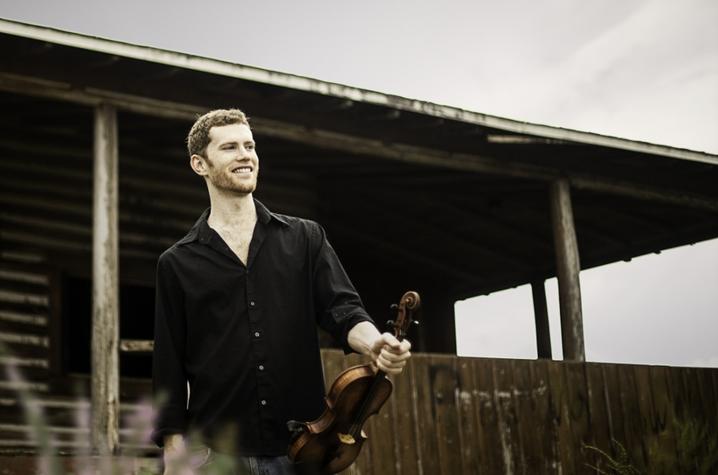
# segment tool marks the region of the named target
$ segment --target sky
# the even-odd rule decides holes
[[[718,7],[715,0],[585,0],[443,1],[349,0],[206,1],[0,0],[0,17],[128,42],[179,51],[444,104],[498,116],[709,152],[718,153]],[[718,367],[718,239],[581,272],[586,359],[597,361]],[[529,358],[536,357],[530,288],[522,287],[457,303],[457,347],[460,355]],[[561,357],[556,280],[546,281],[554,357]]]

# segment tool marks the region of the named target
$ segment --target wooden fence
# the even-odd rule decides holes
[[[678,368],[674,367],[549,361],[470,358],[433,354],[415,354],[405,372],[394,379],[394,394],[377,416],[372,417],[364,427],[369,439],[358,461],[344,473],[369,475],[442,474],[565,474],[598,473],[588,465],[606,468],[607,458],[589,447],[597,447],[615,458],[622,451],[612,440],[624,447],[632,466],[644,473],[655,473],[661,461],[675,462],[686,445],[680,438],[681,429],[704,427],[709,438],[718,439],[718,369]],[[325,379],[330,383],[342,369],[362,362],[357,355],[346,357],[338,350],[324,350]]]

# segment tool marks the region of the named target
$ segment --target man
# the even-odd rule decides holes
[[[191,169],[206,180],[210,205],[186,236],[161,255],[158,262],[153,371],[154,391],[160,403],[153,439],[163,449],[166,466],[186,453],[185,437],[195,430],[211,452],[239,454],[248,468],[272,467],[261,473],[294,473],[285,456],[290,436],[286,424],[288,420],[313,420],[322,414],[324,390],[316,324],[331,333],[347,353],[354,351],[371,357],[374,365],[389,374],[399,374],[410,356],[409,341],[398,342],[390,333],[379,334],[318,223],[307,220],[273,213],[253,198],[259,170],[259,160],[248,120],[239,109],[214,110],[197,119],[187,138]]]

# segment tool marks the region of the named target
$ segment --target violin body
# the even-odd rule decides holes
[[[316,421],[304,423],[305,431],[290,445],[289,458],[316,467],[323,473],[336,473],[345,469],[355,461],[367,436],[361,428],[366,419],[370,416],[377,413],[392,392],[393,386],[390,380],[385,376],[377,378],[377,373],[370,364],[349,367],[339,375],[328,392],[325,411]],[[363,417],[356,420],[356,414],[363,411]]]
[[[349,368],[342,372],[333,383],[325,400],[326,407],[322,415],[316,420],[309,422],[290,421],[288,424],[295,433],[288,450],[288,456],[303,473],[332,474],[344,470],[355,461],[367,437],[361,427],[371,415],[376,414],[392,393],[393,385],[384,372],[378,369],[372,363]],[[394,336],[400,341],[404,339],[408,325],[413,322],[412,315],[420,306],[420,295],[412,290],[403,295],[398,305],[393,306],[397,311],[397,319],[389,322],[394,328]]]

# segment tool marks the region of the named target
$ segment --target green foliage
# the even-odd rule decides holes
[[[655,465],[656,469],[652,473],[659,475],[685,474],[690,475],[713,475],[718,474],[718,435],[705,420],[694,417],[676,420],[674,424],[674,432],[676,436],[676,453],[668,453],[661,451],[651,454],[651,465]]]
[[[614,456],[597,447],[589,445],[583,447],[599,455],[597,465],[585,464],[599,474],[620,475],[691,475],[713,475],[718,474],[718,433],[712,430],[709,422],[694,416],[675,419],[672,432],[676,435],[675,446],[671,445],[671,450],[666,450],[665,445],[661,446],[649,442],[647,470],[644,472],[636,468],[624,446],[619,442],[612,439],[611,446]]]
[[[624,446],[617,441],[612,439],[611,443],[612,447],[617,454],[615,458],[599,448],[594,446],[584,444],[584,448],[588,449],[595,452],[601,457],[596,466],[586,463],[587,467],[594,469],[597,473],[604,474],[633,475],[639,475],[642,473],[632,465],[630,458]],[[605,469],[601,467],[602,463],[605,465]]]

